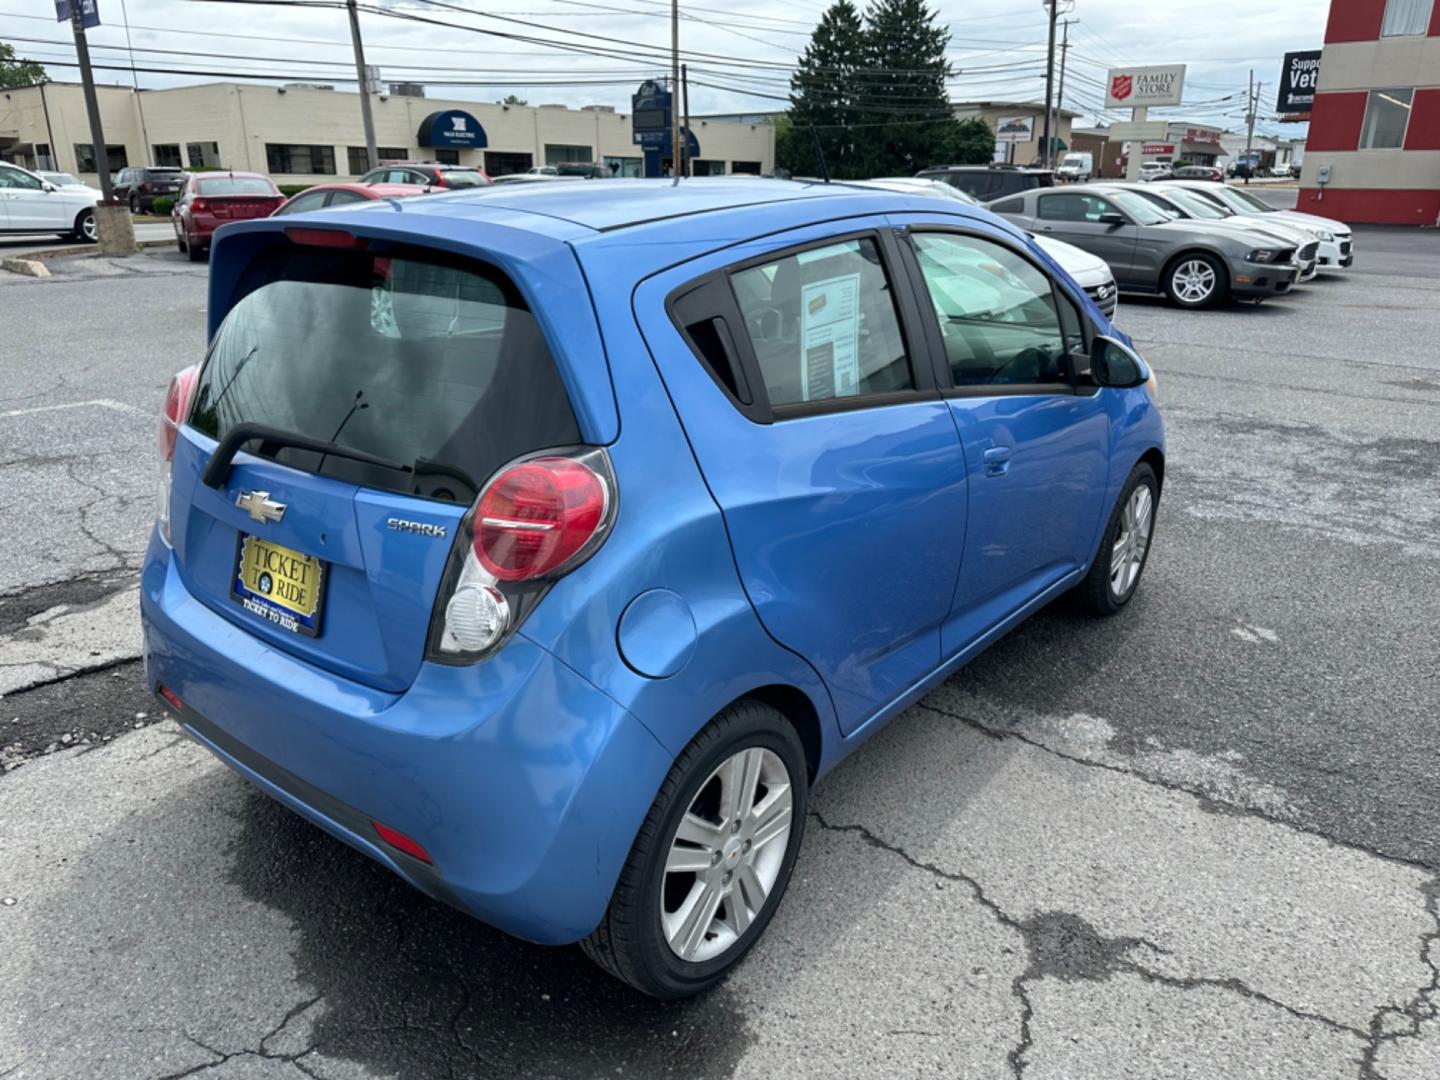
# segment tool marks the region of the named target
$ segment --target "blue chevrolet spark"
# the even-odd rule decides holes
[[[1115,613],[1133,597],[1146,562],[1165,461],[1151,372],[1076,285],[1022,233],[982,210],[903,193],[830,184],[718,179],[541,185],[403,200],[227,226],[214,245],[205,361],[173,378],[160,434],[168,473],[142,579],[147,681],[193,738],[264,791],[432,895],[515,935],[551,945],[576,942],[618,978],[659,997],[692,995],[717,981],[747,953],[776,912],[800,848],[811,785],[871,734],[1029,614],[1069,591],[1095,612]]]

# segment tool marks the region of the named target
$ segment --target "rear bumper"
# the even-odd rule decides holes
[[[408,692],[391,695],[342,678],[261,642],[196,601],[183,586],[166,543],[153,534],[141,581],[146,679],[153,692],[162,684],[185,701],[179,719],[193,737],[257,786],[426,892],[517,936],[547,944],[565,944],[586,936],[599,922],[637,831],[672,760],[635,717],[523,635],[486,663],[462,667],[425,664]],[[373,819],[414,839],[432,856],[433,867],[384,844],[370,823]]]

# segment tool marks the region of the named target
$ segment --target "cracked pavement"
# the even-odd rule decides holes
[[[1285,302],[1195,315],[1127,299],[1120,320],[1157,366],[1171,438],[1170,461],[1145,588],[1123,616],[1096,622],[1059,604],[1040,614],[880,733],[817,789],[792,887],[766,938],[730,980],[701,1000],[666,1005],[635,997],[577,953],[522,944],[434,903],[253,790],[157,717],[139,682],[132,582],[153,509],[154,410],[169,374],[200,351],[204,271],[126,294],[146,310],[93,316],[84,300],[134,286],[130,277],[0,287],[0,340],[42,326],[35,358],[0,358],[0,509],[10,514],[0,605],[0,1076],[22,1078],[725,1077],[926,1077],[1045,1080],[1433,1080],[1440,1072],[1440,800],[1434,720],[1440,709],[1440,561],[1432,547],[1440,520],[1440,364],[1432,345],[1440,328],[1440,236],[1362,230],[1355,276],[1310,285]],[[45,481],[12,487],[31,468]]]

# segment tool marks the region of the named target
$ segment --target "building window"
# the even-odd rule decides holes
[[[586,163],[594,160],[593,150],[591,146],[571,145],[545,144],[545,163],[550,166],[568,162],[575,162]]]
[[[1381,37],[1404,36],[1422,36],[1426,35],[1434,0],[1387,0],[1381,30]]]
[[[484,166],[486,173],[492,177],[526,172],[533,166],[533,157],[530,153],[486,151],[484,155]]]
[[[1411,109],[1413,89],[1385,89],[1370,91],[1361,134],[1360,149],[1391,149],[1403,147]]]
[[[49,144],[36,144],[36,155],[37,169],[42,170],[54,170],[57,166],[52,156]]]
[[[316,145],[271,144],[265,144],[268,171],[273,174],[312,175],[336,175],[336,166],[333,146]]]
[[[457,149],[436,148],[434,152],[435,154],[435,161],[440,164],[447,165],[456,166],[460,165],[460,151]]]
[[[92,144],[74,144],[78,173],[97,173],[95,157]],[[128,159],[125,145],[106,145],[106,154],[108,159],[107,172],[113,173],[128,166]]]
[[[190,168],[217,168],[222,164],[217,142],[192,142],[187,144],[187,152],[188,160]]]
[[[690,163],[690,175],[695,176],[717,176],[725,174],[725,164],[724,160],[702,159],[693,159]]]
[[[761,175],[761,163],[757,161],[734,161],[732,164],[732,173],[736,174],[757,175]]]
[[[152,149],[152,161],[155,166],[169,168],[179,168],[182,164],[180,148],[179,144],[153,144]]]
[[[347,150],[348,170],[350,174],[359,175],[369,171],[368,152],[367,147],[348,146]],[[377,163],[408,160],[408,152],[405,148],[387,147],[377,147]]]
[[[637,178],[643,176],[643,157],[606,156],[603,161],[614,177]]]

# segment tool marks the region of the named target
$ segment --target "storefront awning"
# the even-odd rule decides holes
[[[484,148],[488,146],[488,140],[483,127],[473,115],[461,110],[449,110],[428,114],[419,126],[417,137],[419,147],[440,148]]]

